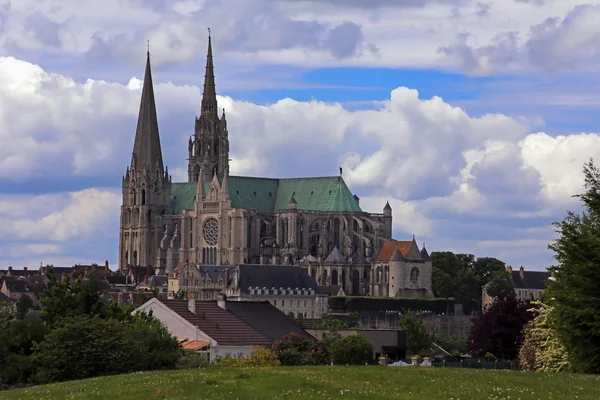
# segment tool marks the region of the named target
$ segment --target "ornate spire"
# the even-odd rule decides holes
[[[206,63],[205,72],[203,94],[201,105],[202,108],[201,115],[206,114],[218,115],[217,107],[216,92],[213,61],[211,37],[209,28],[207,59]]]
[[[132,164],[135,159],[136,168],[152,168],[157,167],[162,171],[164,170],[157,118],[150,62],[150,54],[148,50],[145,73],[142,92],[136,133],[132,158]]]

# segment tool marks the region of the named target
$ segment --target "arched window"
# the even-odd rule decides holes
[[[141,194],[141,205],[145,205],[146,203],[146,193],[145,189],[142,189]]]
[[[338,271],[334,269],[332,272],[331,277],[331,285],[338,285]]]
[[[147,216],[147,220],[149,225],[152,224],[152,210],[148,210]]]
[[[381,268],[378,267],[376,270],[376,282],[379,283],[381,282]]]
[[[410,276],[411,284],[415,284],[416,285],[418,284],[420,272],[418,268],[417,267],[413,267],[411,270]]]

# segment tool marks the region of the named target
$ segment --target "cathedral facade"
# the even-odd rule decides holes
[[[367,269],[386,239],[392,237],[392,209],[387,203],[380,213],[369,213],[361,209],[358,197],[351,192],[340,174],[335,176],[278,179],[229,175],[229,140],[225,110],[220,111],[217,104],[211,40],[209,36],[203,93],[200,114],[195,120],[195,132],[188,142],[188,182],[173,182],[163,162],[151,72],[149,53],[147,60],[137,127],[131,161],[122,180],[122,200],[120,230],[119,263],[121,270],[129,266],[150,266],[160,273],[170,273],[179,263],[190,262],[202,265],[271,264],[297,264],[307,257],[324,260],[336,249],[336,259],[357,260]]]

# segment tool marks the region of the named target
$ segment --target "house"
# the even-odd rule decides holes
[[[0,289],[0,292],[9,298],[16,300],[20,298],[24,295],[30,296],[34,300],[38,299],[34,292],[30,288],[28,283],[25,279],[21,278],[4,277],[2,280],[2,285]]]
[[[310,336],[300,325],[296,320],[285,314],[275,307],[268,301],[231,301],[226,303],[227,310],[231,312],[240,319],[266,337],[271,341],[276,341],[285,336],[294,333],[300,336]]]
[[[202,300],[214,300],[218,299],[219,294],[224,293],[226,289],[233,284],[233,276],[237,267],[224,265],[215,266],[195,264],[191,263],[178,264],[174,271],[171,272],[168,278],[168,292],[170,297],[175,297],[180,290],[184,293],[187,298],[194,298]]]
[[[240,264],[237,269],[237,273],[234,278],[233,287],[227,289],[227,298],[236,301],[267,301],[286,314],[298,318],[321,318],[323,308],[322,303],[327,303],[327,299],[317,295],[317,283],[314,277],[309,276],[307,268],[288,265],[256,265]]]
[[[513,270],[512,266],[508,265],[506,269],[514,288],[516,298],[519,300],[535,300],[539,299],[545,288],[546,282],[552,275],[549,271],[526,271],[522,265],[518,270]],[[487,285],[484,285],[482,292],[482,309],[484,310],[492,304],[494,300],[487,292]]]
[[[162,322],[169,331],[181,341],[185,341],[183,345],[184,349],[192,350],[205,355],[208,360],[212,361],[229,354],[236,356],[242,355],[246,356],[251,354],[255,346],[268,346],[273,341],[259,332],[241,319],[234,313],[226,308],[229,303],[222,299],[216,301],[194,300],[161,300],[154,298],[137,308],[134,312],[152,312],[154,316]]]

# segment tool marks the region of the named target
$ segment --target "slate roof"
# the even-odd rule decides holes
[[[309,336],[294,319],[286,315],[268,302],[232,301],[226,303],[227,310],[230,311],[247,324],[272,341],[278,340],[283,336],[294,333],[303,336]]]
[[[338,176],[330,177],[290,178],[281,179],[234,176],[228,176],[228,182],[229,192],[233,208],[244,209],[256,209],[261,212],[269,213],[288,209],[288,203],[292,197],[296,200],[298,210],[342,212],[362,212],[357,201],[342,178]],[[172,183],[171,196],[173,212],[177,216],[185,210],[193,210],[194,206],[197,184],[193,183]],[[207,182],[204,189],[208,192],[211,182]]]
[[[311,289],[316,290],[317,284],[314,277],[309,276],[306,268],[286,265],[257,265],[241,264],[239,266],[238,287],[241,294],[249,294],[249,287],[271,288],[274,287],[278,289],[282,287],[285,289],[290,288]]]
[[[336,245],[334,248],[325,260],[324,262],[327,263],[345,263],[345,258]]]
[[[148,286],[152,287],[157,286],[155,287],[167,286],[168,282],[168,277],[166,276],[159,276],[155,275],[149,277],[147,282]]]
[[[512,270],[512,281],[515,289],[537,289],[541,290],[545,289],[545,282],[551,275],[551,273],[546,271],[522,271],[524,276],[521,278],[521,273],[518,269]]]
[[[352,256],[351,258],[352,262],[353,265],[360,264],[368,264],[370,263],[366,260],[361,251],[357,250]]]
[[[225,310],[218,306],[216,301],[195,301],[195,311],[193,314],[188,308],[188,300],[164,300],[163,303],[168,307],[216,341],[220,345],[270,345],[269,339],[257,331],[230,311]]]
[[[3,280],[5,281],[7,288],[10,292],[19,293],[25,293],[30,292],[28,285],[26,281],[22,279],[7,279]]]

